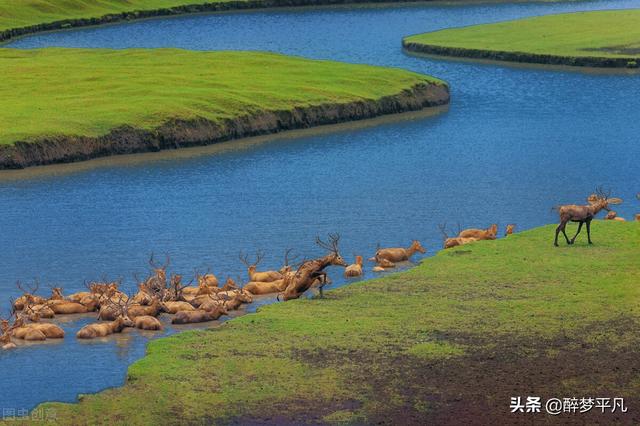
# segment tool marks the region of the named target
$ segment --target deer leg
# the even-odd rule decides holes
[[[565,229],[567,221],[563,220],[559,225],[556,230],[555,240],[554,243],[555,246],[558,246],[558,236],[561,231],[564,235],[568,245],[569,243],[570,245],[570,240],[566,234]]]
[[[579,222],[578,230],[577,231],[573,238],[571,240],[571,244],[573,244],[574,243],[576,238],[581,231],[582,225],[583,227],[583,221]]]
[[[586,222],[586,226],[588,238],[588,244],[593,244],[590,237],[590,226],[591,220],[587,220]]]

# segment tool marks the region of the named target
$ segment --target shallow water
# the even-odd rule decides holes
[[[556,221],[551,206],[564,202],[579,202],[599,184],[609,188],[628,201],[616,210],[627,218],[640,209],[633,196],[639,189],[640,76],[537,69],[414,57],[400,51],[401,36],[435,29],[566,11],[640,6],[640,0],[603,2],[531,3],[450,6],[446,5],[290,10],[184,17],[38,35],[16,41],[8,46],[26,48],[49,46],[88,47],[179,47],[193,49],[242,49],[267,50],[311,57],[400,67],[445,78],[453,87],[450,109],[441,115],[366,128],[237,147],[213,154],[129,164],[117,161],[71,173],[38,176],[20,181],[0,181],[0,246],[5,247],[0,273],[0,301],[16,295],[14,280],[39,277],[42,282],[62,284],[68,292],[81,289],[83,280],[122,275],[131,284],[133,273],[146,274],[148,252],[171,253],[173,269],[187,274],[210,267],[221,276],[242,274],[238,250],[268,249],[264,267],[279,266],[284,249],[291,246],[306,257],[319,253],[312,243],[314,235],[340,231],[344,255],[371,254],[377,245],[404,245],[416,237],[433,253],[442,244],[437,223],[477,226],[516,223],[520,230]],[[89,319],[73,322],[63,344],[27,347],[0,355],[3,372],[0,407],[29,408],[45,400],[75,401],[76,395],[122,384],[127,365],[144,354],[145,338],[134,332],[102,344],[76,342],[72,334]],[[335,283],[343,283],[339,276],[333,271]]]

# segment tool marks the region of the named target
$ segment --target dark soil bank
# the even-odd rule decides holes
[[[638,68],[637,58],[631,57],[624,58],[588,57],[578,57],[537,54],[521,52],[510,52],[448,47],[403,41],[403,47],[408,51],[427,54],[479,59],[516,62],[525,63],[533,63],[547,65],[560,65],[589,67],[612,68]]]
[[[148,152],[186,147],[207,145],[228,140],[276,133],[283,131],[371,118],[387,114],[399,113],[419,110],[423,108],[447,104],[449,100],[449,88],[443,84],[425,84],[417,85],[398,94],[381,98],[377,100],[364,100],[341,104],[329,104],[278,111],[265,111],[254,115],[214,122],[202,119],[196,120],[172,120],[153,130],[146,130],[128,126],[119,127],[105,135],[97,137],[70,136],[45,137],[29,142],[19,141],[12,145],[0,146],[0,169],[14,169],[40,165],[81,161],[104,156]]]

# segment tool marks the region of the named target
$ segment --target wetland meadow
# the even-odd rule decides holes
[[[0,268],[1,424],[43,423],[76,425],[329,424],[637,424],[640,420],[638,345],[640,262],[640,73],[640,1],[479,2],[208,1],[168,0],[32,1],[0,0],[0,242],[5,251]]]

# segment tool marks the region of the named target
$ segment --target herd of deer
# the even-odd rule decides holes
[[[11,312],[9,318],[0,318],[0,347],[7,350],[16,346],[12,339],[35,341],[64,338],[65,331],[57,325],[43,320],[62,315],[98,312],[98,322],[86,325],[76,333],[78,339],[91,339],[122,332],[127,327],[149,330],[160,330],[164,327],[157,317],[162,313],[171,314],[173,325],[213,321],[253,301],[253,296],[275,294],[278,300],[285,301],[298,298],[313,286],[317,286],[322,298],[322,289],[329,281],[325,269],[331,265],[345,267],[345,277],[357,277],[363,275],[363,256],[355,256],[355,263],[347,264],[340,254],[338,246],[340,238],[338,234],[330,234],[328,242],[316,237],[316,244],[327,252],[323,257],[299,261],[295,266],[291,265],[290,249],[285,252],[283,267],[278,270],[258,271],[257,268],[265,254],[259,251],[254,262],[250,262],[247,255],[240,254],[240,259],[247,268],[249,281],[241,288],[229,277],[222,287],[213,273],[199,274],[196,270],[195,277],[198,286],[183,285],[181,275],[175,274],[167,275],[170,258],[162,265],[157,264],[152,255],[149,261],[153,273],[144,280],[139,280],[137,293],[131,296],[119,289],[120,281],[84,283],[87,290],[64,296],[61,287],[53,287],[51,296],[47,298],[37,295],[38,283],[26,289],[19,281],[17,285],[23,294],[11,304]],[[608,207],[623,202],[618,198],[610,198],[608,193],[598,190],[587,198],[588,205],[566,205],[557,207],[560,217],[560,224],[557,228],[554,243],[557,247],[558,234],[562,232],[568,244],[573,244],[583,225],[586,225],[588,241],[591,245],[590,225],[593,218],[602,210],[610,212],[605,219],[620,220]],[[370,261],[375,262],[374,271],[384,271],[410,259],[414,254],[427,252],[415,239],[408,248],[378,248]],[[449,237],[444,224],[439,227],[444,236],[444,248],[448,249],[482,240],[493,240],[497,238],[498,227],[495,223],[488,228],[459,230],[457,236]],[[570,240],[564,229],[568,221],[579,222],[577,234]],[[515,225],[506,226],[505,237],[514,232]],[[640,213],[635,219],[640,220]]]

